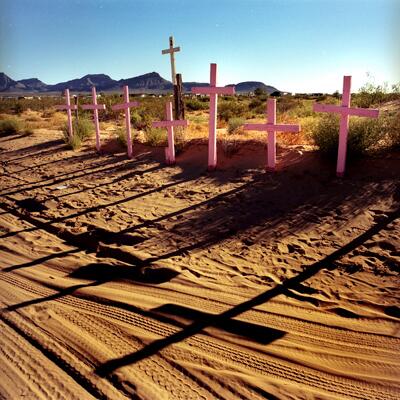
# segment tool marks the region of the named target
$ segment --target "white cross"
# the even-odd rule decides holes
[[[179,47],[174,47],[174,40],[173,36],[169,36],[169,49],[162,50],[162,54],[164,55],[166,54],[170,54],[171,69],[172,81],[173,85],[176,85],[176,80],[175,61],[174,52],[178,52],[182,49]]]

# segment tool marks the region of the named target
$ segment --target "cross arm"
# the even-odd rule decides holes
[[[164,128],[172,126],[173,127],[180,126],[187,127],[188,125],[188,121],[186,120],[174,120],[172,121],[156,121],[152,123],[153,127],[158,128]]]
[[[163,55],[172,53],[177,52],[179,52],[181,50],[179,46],[177,47],[176,47],[168,49],[162,50],[162,53]]]
[[[68,105],[64,104],[66,105],[55,105],[56,109],[61,110],[75,110],[77,109],[77,105]]]
[[[356,116],[360,116],[377,118],[379,114],[379,110],[373,109],[351,108],[343,106],[330,105],[314,103],[313,110],[317,112],[324,112],[344,114]]]
[[[134,102],[130,102],[119,104],[112,106],[112,110],[117,111],[115,110],[120,110],[129,108],[134,107],[139,107],[140,103],[135,101]]]
[[[105,104],[92,104],[88,105],[82,105],[82,109],[89,110],[94,110],[96,109],[101,110],[105,110],[106,108]]]
[[[234,87],[219,87],[207,86],[205,87],[193,87],[191,90],[192,93],[203,94],[218,94],[231,95],[235,94],[235,90]]]
[[[295,125],[285,124],[279,125],[281,124],[275,124],[277,125],[272,125],[272,126],[275,131],[282,132],[300,132],[300,129],[301,131],[300,125]]]
[[[347,109],[347,107],[345,107],[334,105],[324,104],[314,103],[313,106],[313,110],[314,112],[318,112],[341,113],[341,112],[343,109]]]
[[[243,128],[246,130],[265,131],[269,131],[274,132],[272,131],[287,132],[300,132],[300,127],[299,125],[279,124],[273,124],[266,123],[262,124],[244,124]]]
[[[355,116],[368,117],[377,118],[379,115],[379,110],[375,109],[371,109],[353,108],[349,108],[348,110],[348,114],[351,115]]]

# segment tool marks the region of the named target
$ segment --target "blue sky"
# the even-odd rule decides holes
[[[367,81],[378,83],[400,81],[400,0],[274,0],[0,0],[0,69],[15,80],[36,77],[49,84],[80,77],[89,73],[106,73],[116,80],[155,71],[167,79],[171,80],[169,58],[161,55],[161,50],[168,47],[168,36],[174,35],[176,44],[183,49],[176,57],[177,72],[182,72],[184,81],[209,81],[209,62],[218,62],[218,85],[250,80],[259,80],[283,90],[298,92],[332,92],[341,89],[343,75],[353,75],[353,91]]]

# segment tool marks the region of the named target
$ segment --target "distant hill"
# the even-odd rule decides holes
[[[47,90],[48,86],[48,85],[36,78],[29,78],[31,79],[26,79],[20,80],[17,82],[25,86],[26,89],[34,91],[43,91]]]
[[[123,79],[119,81],[119,86],[128,85],[133,92],[144,93],[152,92],[169,91],[173,91],[173,86],[171,82],[163,78],[156,72],[153,72],[131,78],[127,79]]]
[[[4,73],[0,72],[0,92],[22,92],[26,90],[26,86],[22,83],[15,81],[8,76]]]
[[[163,78],[156,72],[152,72],[146,74],[126,79],[116,80],[105,74],[89,74],[79,78],[51,85],[45,83],[36,78],[24,79],[19,81],[15,81],[3,73],[0,73],[0,94],[18,95],[44,93],[60,93],[68,88],[71,92],[82,93],[90,93],[92,86],[95,86],[98,92],[120,92],[122,86],[127,85],[129,86],[131,93],[147,93],[159,94],[173,91],[173,86],[171,82]],[[260,88],[269,94],[278,90],[261,82],[250,81],[226,86],[234,86],[237,93],[247,93],[254,92],[255,89]],[[183,89],[186,93],[190,92],[192,88],[197,86],[201,87],[208,86],[208,83],[196,82],[183,82]]]
[[[114,80],[107,75],[103,74],[88,74],[81,78],[59,83],[54,85],[50,85],[47,87],[47,91],[51,91],[53,92],[60,91],[60,92],[68,88],[70,91],[81,92],[90,92],[92,87],[95,86],[98,91],[114,90],[118,90],[119,86],[120,86],[119,82]]]
[[[263,90],[268,94],[278,91],[275,87],[267,85],[266,86],[263,82],[253,81],[247,81],[232,85],[226,85],[229,86],[234,86],[235,88],[235,92],[244,94],[245,93],[254,93],[255,90],[259,88]]]

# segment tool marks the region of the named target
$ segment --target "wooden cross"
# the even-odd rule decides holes
[[[94,120],[96,135],[96,147],[97,151],[100,151],[101,144],[100,143],[100,132],[98,116],[98,110],[105,110],[106,108],[105,104],[97,104],[97,100],[96,89],[93,85],[92,90],[92,95],[93,103],[88,105],[84,105],[83,104],[82,109],[89,110],[93,110],[94,116]]]
[[[276,161],[276,131],[285,132],[300,132],[300,125],[276,124],[276,99],[268,99],[267,102],[266,112],[267,116],[267,123],[263,124],[244,124],[244,129],[247,130],[268,131],[268,142],[267,165],[267,170],[271,171],[275,171]]]
[[[169,36],[169,48],[161,51],[163,55],[168,54],[170,54],[171,72],[172,81],[173,85],[176,85],[176,81],[175,62],[175,58],[174,54],[175,52],[179,52],[181,50],[180,47],[174,47],[174,40],[173,36]]]
[[[130,108],[133,107],[137,107],[139,106],[139,102],[135,101],[131,102],[129,100],[129,88],[126,84],[123,88],[124,96],[124,103],[119,104],[112,106],[112,110],[125,110],[125,117],[127,137],[127,149],[128,157],[132,159],[132,142],[131,131],[130,112]]]
[[[166,121],[157,121],[152,123],[152,126],[158,128],[167,128],[168,136],[168,147],[165,149],[166,163],[170,165],[175,163],[175,158],[174,135],[174,127],[177,126],[188,127],[188,120],[173,120],[172,111],[172,102],[166,102]]]
[[[235,93],[234,87],[216,87],[217,64],[211,62],[210,67],[210,86],[204,87],[194,87],[191,89],[192,93],[205,94],[210,94],[210,105],[209,128],[209,138],[208,161],[208,169],[211,170],[215,169],[217,164],[217,154],[216,137],[217,115],[217,98],[218,94],[231,95]]]
[[[351,95],[351,76],[344,76],[343,83],[343,89],[342,102],[341,106],[319,104],[314,102],[313,109],[316,112],[340,113],[339,143],[338,148],[338,155],[336,172],[338,177],[343,177],[345,170],[347,147],[348,132],[349,126],[349,116],[353,115],[366,117],[377,118],[379,114],[379,110],[375,109],[352,108],[350,107]]]
[[[77,105],[72,105],[71,106],[69,89],[65,89],[66,104],[64,105],[56,105],[57,110],[66,110],[67,112],[68,127],[69,137],[71,138],[73,137],[73,133],[72,116],[71,110],[77,110]]]

